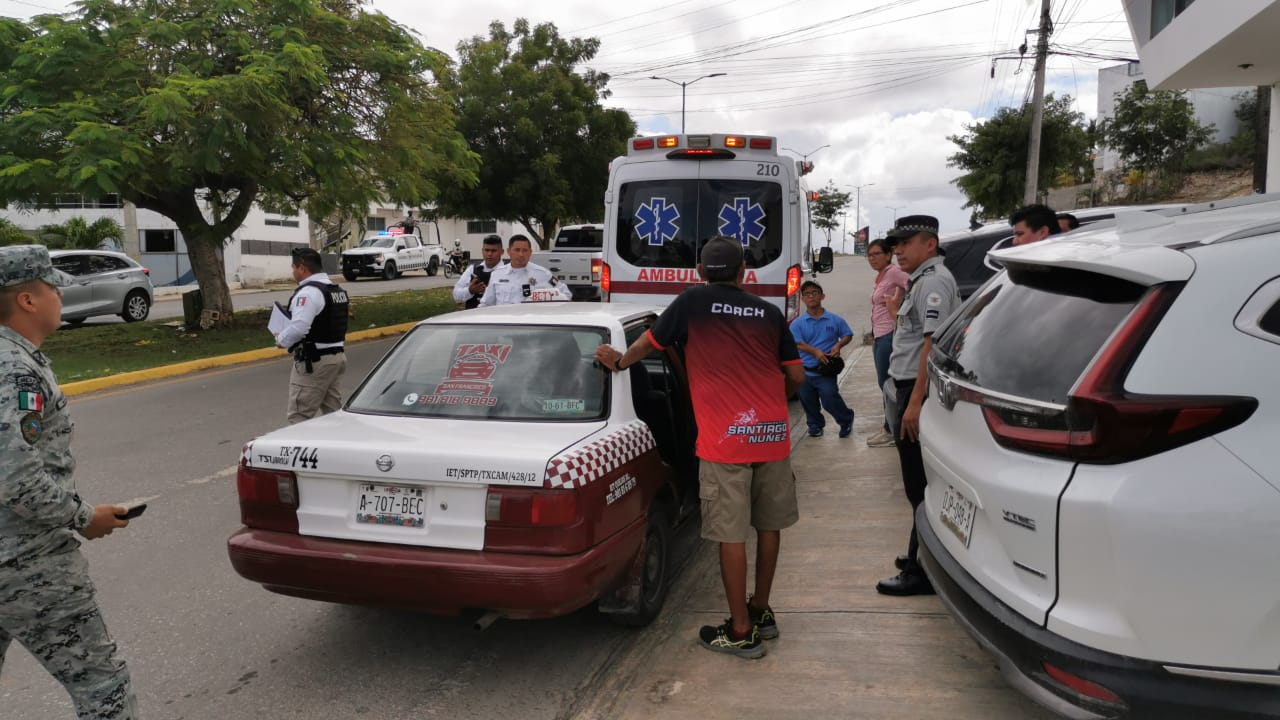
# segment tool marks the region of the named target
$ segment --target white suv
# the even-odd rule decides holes
[[[922,414],[922,441],[929,488],[917,514],[922,563],[948,609],[998,661],[1008,682],[1050,709],[1071,718],[1280,718],[1280,288],[1280,196],[1271,195],[1159,212],[1120,214],[1115,225],[995,253],[1008,268],[972,296],[936,335],[930,362],[930,395]]]

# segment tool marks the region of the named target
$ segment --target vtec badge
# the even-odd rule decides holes
[[[384,454],[377,458],[375,463],[377,468],[384,473],[390,471],[394,468],[395,464],[394,458],[388,454]]]

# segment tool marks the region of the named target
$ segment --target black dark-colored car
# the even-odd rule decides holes
[[[940,238],[940,246],[946,253],[945,264],[956,279],[961,298],[967,298],[1001,268],[986,256],[991,251],[1008,246],[1013,240],[1013,228],[1006,222],[987,224],[975,230],[948,234]],[[1176,205],[1146,205],[1142,206],[1102,207],[1073,210],[1069,211],[1080,221],[1082,228],[1100,222],[1113,220],[1117,211],[1139,210],[1152,211],[1181,207]]]

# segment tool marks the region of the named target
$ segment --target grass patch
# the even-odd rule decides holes
[[[178,329],[182,322],[149,322],[79,327],[65,326],[45,341],[41,349],[51,358],[59,382],[64,383],[91,379],[182,362],[271,347],[274,343],[266,328],[269,309],[236,311],[236,327],[196,333]],[[348,332],[352,332],[415,321],[454,310],[451,287],[403,291],[376,296],[352,297]]]

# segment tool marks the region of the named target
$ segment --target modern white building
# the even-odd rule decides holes
[[[91,223],[103,217],[115,220],[124,230],[124,251],[147,267],[156,286],[183,285],[194,282],[184,238],[173,221],[153,211],[140,209],[112,195],[93,200],[74,193],[58,196],[54,209],[3,208],[0,215],[24,230],[37,230],[43,226],[63,223],[78,216]],[[258,281],[290,277],[290,250],[295,247],[309,245],[311,224],[304,211],[294,215],[271,214],[256,204],[223,250],[226,275],[229,282],[240,282],[251,277]]]
[[[1280,191],[1280,93],[1276,86],[1280,81],[1280,54],[1273,45],[1280,34],[1280,0],[1124,0],[1125,11],[1148,84],[1153,89],[1181,89],[1272,86],[1268,162],[1268,189]]]
[[[1235,115],[1242,94],[1253,94],[1256,88],[1251,87],[1221,87],[1187,90],[1187,98],[1193,106],[1196,120],[1203,125],[1212,124],[1215,128],[1211,143],[1226,143],[1240,130],[1240,124]],[[1130,62],[1100,69],[1098,77],[1097,116],[1099,123],[1109,122],[1113,116],[1117,99],[1135,82],[1145,80],[1151,85],[1151,80],[1145,76],[1141,62]],[[1104,146],[1095,163],[1095,168],[1105,172],[1116,170],[1120,166],[1118,150]]]

